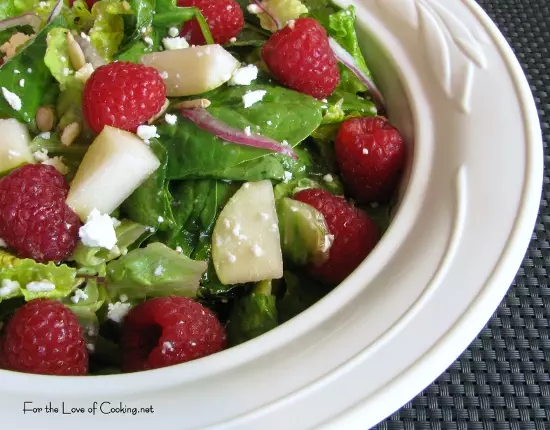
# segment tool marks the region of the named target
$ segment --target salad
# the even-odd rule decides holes
[[[392,203],[407,154],[402,137],[384,116],[384,101],[370,74],[356,36],[354,7],[342,8],[325,0],[124,0],[9,0],[0,2],[0,369],[58,375],[96,375],[147,370],[194,360],[253,339],[286,322],[326,295],[350,274],[373,249],[388,225]]]

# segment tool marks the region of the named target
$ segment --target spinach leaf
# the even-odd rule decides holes
[[[270,33],[255,25],[249,23],[245,23],[241,32],[238,36],[236,42],[228,44],[227,48],[240,47],[261,47],[269,39]]]
[[[44,58],[47,46],[46,39],[48,32],[53,28],[66,26],[65,20],[60,15],[42,30],[17,54],[0,67],[0,86],[17,95],[21,100],[21,109],[15,110],[7,102],[4,97],[0,97],[0,114],[12,117],[22,122],[30,123],[34,121],[37,110],[42,104],[43,98],[50,86],[54,85],[54,80],[48,68],[44,62]],[[25,79],[25,88],[20,87],[20,79]]]
[[[172,213],[172,197],[168,188],[168,183],[166,179],[166,172],[168,161],[165,148],[154,138],[149,145],[161,163],[159,168],[150,176],[146,182],[136,189],[122,205],[122,211],[132,220],[143,225],[154,227],[162,231],[170,231],[176,227],[176,222]]]

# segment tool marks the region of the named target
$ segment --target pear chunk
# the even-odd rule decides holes
[[[0,119],[0,175],[4,174],[24,163],[33,163],[34,161],[30,148],[30,139],[28,131],[25,126],[14,119]]]

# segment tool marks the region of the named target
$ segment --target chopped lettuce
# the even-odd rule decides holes
[[[44,62],[56,80],[60,83],[60,87],[62,91],[66,89],[68,84],[75,79],[74,76],[74,70],[69,59],[69,52],[67,36],[70,30],[63,28],[55,28],[50,30],[47,37],[47,46],[46,53],[44,57]]]
[[[157,297],[173,295],[195,297],[202,276],[207,269],[207,263],[203,261],[196,261],[191,259],[159,242],[149,244],[146,248],[135,249],[117,260],[111,261],[107,266],[107,279],[110,292],[113,298],[124,294],[131,300],[137,300],[152,297]]]
[[[229,343],[232,346],[245,342],[263,334],[278,326],[278,314],[276,304],[276,297],[271,294],[271,281],[261,281],[251,294],[238,299],[233,306],[228,320],[227,331]]]
[[[31,259],[20,259],[10,254],[4,250],[0,250],[0,302],[11,298],[23,296],[26,301],[38,298],[45,298],[60,299],[69,295],[78,285],[80,281],[76,276],[76,269],[70,267],[64,264],[58,265],[52,262],[46,264],[38,263]],[[49,288],[44,288],[44,291],[40,291],[40,286],[32,292],[33,286],[28,285],[33,282],[44,282],[55,285],[53,289],[46,291]]]
[[[284,280],[286,285],[286,289],[282,298],[277,301],[277,309],[279,314],[280,324],[287,321],[308,308],[327,294],[331,290],[326,287],[319,284],[304,274],[297,272],[293,272],[286,270],[284,273]]]
[[[110,0],[101,0],[92,6],[92,14],[94,18],[94,23],[89,35],[92,44],[98,52],[100,56],[109,61],[115,56],[124,38],[124,21],[121,14],[129,12],[119,5],[119,1],[115,3]]]
[[[296,19],[309,12],[306,6],[298,0],[263,0],[262,5],[269,13],[269,14],[279,22],[281,26],[285,26],[290,20]],[[277,31],[277,25],[269,15],[265,13],[261,13],[257,15],[259,16],[261,27],[272,32]]]

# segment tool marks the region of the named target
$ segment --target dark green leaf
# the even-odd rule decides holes
[[[300,273],[296,272],[284,271],[284,278],[286,286],[286,290],[284,295],[277,303],[277,307],[279,314],[279,319],[281,323],[290,319],[308,308],[327,294],[330,290],[314,281],[310,278]]]

